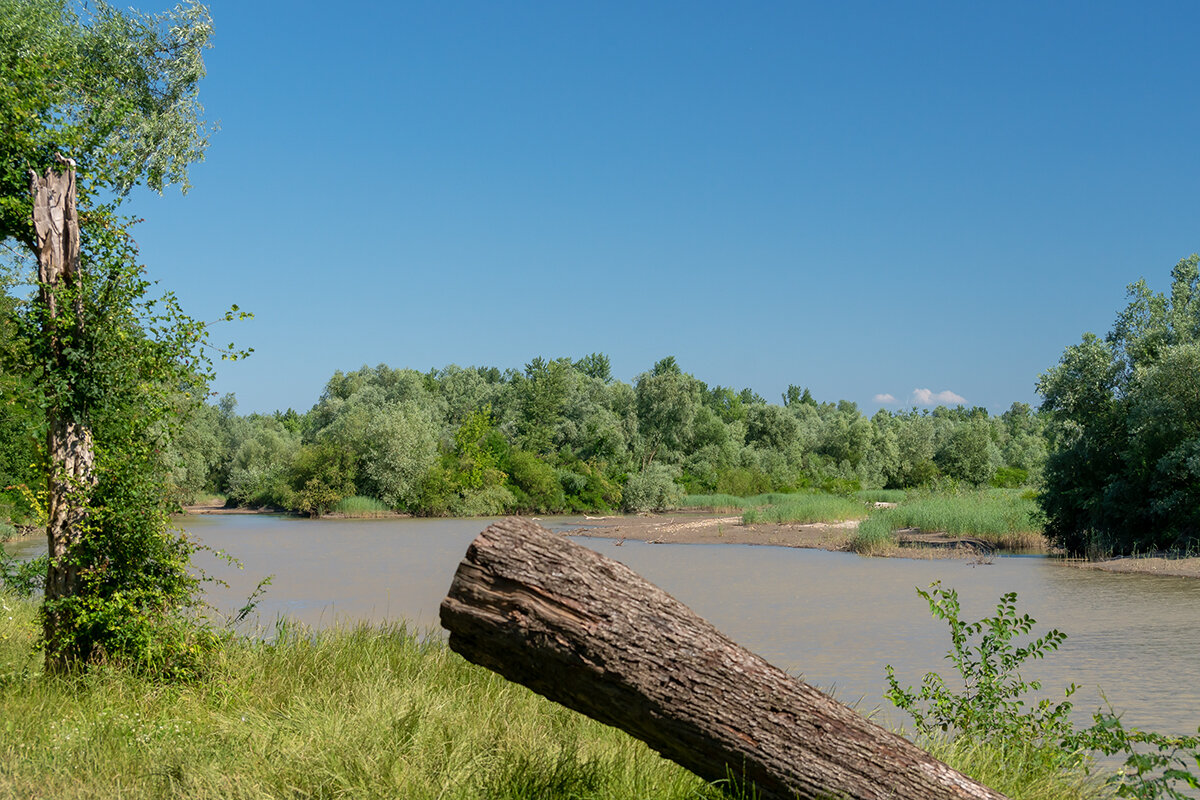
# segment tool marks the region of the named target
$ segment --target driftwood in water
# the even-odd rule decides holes
[[[450,631],[450,647],[463,656],[568,707],[626,731],[705,779],[720,780],[729,776],[755,784],[762,798],[812,798],[832,796],[901,800],[1002,800],[1002,795],[958,773],[910,743],[739,646],[678,601],[621,564],[525,520],[508,519],[486,528],[471,544],[441,607],[441,624]]]

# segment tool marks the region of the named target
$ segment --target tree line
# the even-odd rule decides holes
[[[219,493],[237,505],[276,507],[320,515],[350,495],[372,498],[390,509],[424,515],[489,515],[512,512],[636,511],[668,507],[685,493],[746,495],[814,489],[845,493],[864,488],[905,488],[949,481],[973,485],[1018,486],[1038,481],[1046,456],[1045,421],[1026,404],[1017,403],[997,417],[978,407],[878,412],[869,418],[853,402],[818,402],[807,389],[791,385],[776,405],[750,390],[706,385],[668,356],[628,383],[613,378],[608,357],[595,352],[579,359],[534,357],[522,370],[451,366],[426,372],[380,366],[335,373],[310,411],[238,416],[233,395],[197,409],[172,445],[178,466],[173,474],[179,500],[185,503],[202,493]]]

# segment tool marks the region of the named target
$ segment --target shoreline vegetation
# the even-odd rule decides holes
[[[402,625],[359,626],[313,631],[283,620],[273,630],[246,637],[229,634],[206,657],[203,680],[164,684],[117,665],[99,665],[79,676],[47,679],[37,651],[36,603],[0,592],[0,698],[6,719],[41,719],[43,724],[0,727],[0,795],[18,797],[158,797],[168,794],[197,798],[318,796],[559,800],[622,797],[670,800],[725,800],[750,797],[749,793],[705,782],[620,731],[570,711],[457,656],[437,637],[417,635]],[[1081,765],[1063,767],[1032,747],[1018,753],[996,745],[920,740],[935,756],[1017,800],[1096,800],[1115,796],[1099,775],[1086,775]]]
[[[1019,491],[994,489],[954,494],[889,490],[860,491],[851,498],[833,495],[772,493],[745,498],[728,495],[687,495],[675,509],[653,513],[584,515],[584,524],[570,535],[661,544],[732,544],[778,546],[855,552],[874,557],[987,559],[994,551],[1040,552],[1063,556],[1047,543],[1036,523],[1033,498]],[[1190,553],[1154,552],[1114,557],[1098,554],[1092,558],[1059,558],[1064,566],[1110,572],[1200,578],[1200,555]],[[227,507],[222,497],[214,496],[184,508],[186,514],[289,514],[283,509]],[[352,504],[325,515],[326,519],[399,519],[413,516],[366,504]]]

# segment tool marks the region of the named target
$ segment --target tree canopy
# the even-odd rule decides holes
[[[44,642],[48,668],[61,669],[101,657],[126,660],[154,669],[175,669],[188,660],[195,631],[184,614],[196,599],[196,579],[187,567],[191,545],[170,530],[171,484],[182,451],[172,437],[184,412],[202,402],[211,372],[204,350],[208,328],[185,314],[171,293],[154,297],[128,229],[133,221],[117,214],[122,196],[136,184],[159,190],[172,183],[186,187],[187,166],[202,157],[208,133],[196,95],[212,25],[206,7],[189,1],[159,16],[122,11],[104,2],[75,3],[64,0],[0,0],[0,236],[5,246],[6,285],[35,284],[39,291],[28,297],[6,295],[0,310],[14,337],[0,352],[6,407],[19,408],[25,441],[36,442],[23,496],[36,498],[49,491],[51,557],[43,606]],[[78,202],[78,263],[71,262],[66,282],[48,276],[32,222],[31,174],[47,181],[56,173],[68,175],[67,205]],[[88,454],[89,476],[63,495],[56,494],[64,484],[58,430],[77,432]],[[58,535],[53,510],[66,495],[74,508],[68,536]],[[193,459],[193,470],[204,470],[203,459]],[[36,257],[40,272],[28,269]]]
[[[1131,552],[1168,548],[1185,549],[1200,541],[1200,258],[1193,255],[1178,262],[1172,271],[1170,293],[1154,293],[1142,279],[1128,287],[1129,302],[1104,340],[1088,332],[1080,343],[1067,348],[1058,364],[1042,375],[1038,385],[1049,424],[1050,447],[1042,505],[1047,517],[1047,535],[1071,551]]]

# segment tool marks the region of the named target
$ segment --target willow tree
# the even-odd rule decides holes
[[[9,247],[6,268],[39,290],[18,307],[22,359],[3,367],[29,376],[37,391],[22,400],[40,410],[46,432],[43,471],[48,498],[50,554],[43,614],[47,669],[60,672],[100,657],[124,659],[155,668],[175,668],[193,647],[184,612],[195,599],[195,581],[188,571],[189,543],[171,532],[165,495],[167,469],[161,454],[182,406],[203,391],[211,372],[204,354],[206,327],[183,314],[173,296],[152,297],[119,203],[131,187],[187,186],[187,166],[202,158],[209,133],[196,95],[212,25],[206,7],[191,1],[158,16],[118,10],[104,2],[74,3],[67,0],[0,0],[0,235]]]

